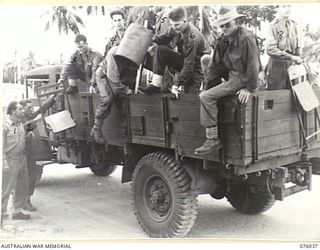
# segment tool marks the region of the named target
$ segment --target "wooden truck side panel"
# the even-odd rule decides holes
[[[216,152],[206,156],[206,160],[221,161],[224,156],[224,162],[244,167],[259,161],[267,160],[293,154],[299,154],[302,150],[302,144],[301,133],[294,104],[289,90],[281,90],[279,91],[264,91],[256,93],[250,100],[247,105],[238,105],[235,96],[225,98],[219,105],[220,112],[219,116],[220,132],[224,149],[223,155]],[[195,148],[200,147],[205,140],[205,130],[200,123],[200,110],[199,97],[194,94],[183,94],[180,100],[172,100],[167,96],[159,95],[150,96],[132,95],[129,102],[130,120],[135,122],[131,125],[132,142],[135,143],[176,149],[185,156],[195,158],[203,158],[193,154]],[[315,118],[312,111],[306,117],[309,135],[315,130]],[[320,148],[319,135],[316,140],[311,142],[310,147],[315,149]],[[315,89],[316,95],[320,98],[320,89]]]

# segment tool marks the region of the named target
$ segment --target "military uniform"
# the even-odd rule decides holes
[[[290,20],[282,19],[277,19],[272,23],[268,33],[266,49],[267,53],[270,57],[266,70],[267,76],[268,89],[272,90],[288,88],[288,76],[287,71],[288,67],[292,64],[292,55],[296,56],[300,56],[301,53],[300,42],[298,35],[297,25],[294,21]]]
[[[6,215],[9,197],[12,191],[15,190],[13,209],[14,207],[14,214],[20,213],[28,195],[28,173],[26,157],[24,152],[25,148],[25,131],[24,127],[22,123],[15,123],[9,119],[4,123],[3,130],[3,157],[2,164],[3,168],[2,197],[2,202],[1,213]]]
[[[201,108],[200,111],[201,124],[206,128],[218,125],[217,124],[217,117],[218,113],[217,102],[222,97],[234,94],[240,89],[245,88],[251,92],[254,92],[257,88],[259,70],[261,69],[261,65],[258,44],[256,36],[243,27],[238,27],[238,30],[234,34],[229,37],[220,37],[218,40],[217,45],[212,58],[209,64],[207,79],[211,88],[200,93]],[[222,77],[226,80],[224,82],[220,81]]]
[[[114,99],[126,94],[129,90],[127,85],[122,84],[122,82],[126,82],[119,76],[121,75],[118,68],[113,56],[116,53],[117,47],[113,47],[109,52],[100,66],[96,73],[97,83],[100,95],[100,101],[97,107],[95,114],[95,119],[105,119],[110,113],[112,105]],[[129,69],[126,70],[129,71]]]
[[[110,49],[115,46],[119,46],[122,39],[124,35],[125,31],[125,28],[122,33],[117,31],[116,31],[115,35],[112,36],[106,45],[104,55],[105,58],[107,54]]]
[[[103,60],[102,56],[99,52],[95,51],[88,47],[86,53],[81,53],[78,51],[74,52],[70,58],[70,59],[67,64],[63,67],[61,74],[61,76],[62,80],[66,81],[68,79],[70,80],[81,81],[92,84],[96,84],[95,73],[101,61]]]
[[[29,135],[26,139],[26,145],[25,152],[27,159],[27,165],[28,169],[29,185],[28,194],[29,196],[33,195],[35,187],[36,181],[36,176],[37,172],[36,165],[36,161],[34,157],[33,148],[33,137]],[[25,126],[26,133],[28,133],[32,131],[36,128],[36,124],[32,123],[27,123],[35,119],[40,113],[44,112],[54,105],[55,101],[55,98],[53,94],[52,96],[47,99],[38,110],[27,116],[26,117],[26,121],[24,122]],[[40,135],[35,135],[38,136]]]
[[[167,65],[180,73],[174,85],[180,86],[183,85],[186,92],[198,92],[202,81],[203,81],[203,77],[200,60],[205,50],[205,44],[203,36],[197,28],[191,23],[189,23],[185,31],[180,34],[175,33],[171,27],[163,34],[154,36],[154,42],[158,44],[153,60],[153,74],[163,75]],[[177,52],[172,49],[168,46],[171,41],[177,46]]]
[[[128,86],[135,77],[137,70],[124,67],[122,68],[118,66],[114,58],[114,54],[116,53],[118,47],[114,46],[116,47],[111,48],[108,53],[104,60],[100,65],[96,73],[97,84],[99,91],[100,96],[100,100],[95,113],[94,125],[91,131],[91,135],[97,143],[105,144],[106,142],[101,131],[102,126],[104,119],[108,117],[115,99],[130,93],[130,90]]]

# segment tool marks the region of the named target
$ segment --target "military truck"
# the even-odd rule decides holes
[[[286,197],[304,190],[312,190],[312,171],[319,170],[320,152],[320,140],[317,133],[319,126],[319,117],[316,109],[309,112],[302,112],[296,103],[290,90],[259,91],[251,96],[247,104],[239,104],[236,96],[230,96],[222,99],[219,103],[219,132],[223,147],[205,156],[194,155],[194,150],[205,142],[205,130],[200,124],[200,103],[198,94],[182,94],[180,99],[174,99],[168,94],[156,94],[151,96],[140,94],[135,94],[117,100],[103,126],[102,131],[108,142],[107,145],[96,144],[90,137],[90,130],[93,125],[95,109],[99,101],[98,94],[88,93],[88,86],[79,85],[79,93],[67,96],[57,103],[54,111],[47,112],[44,117],[67,110],[75,125],[55,134],[44,119],[39,122],[38,127],[41,138],[49,143],[52,149],[56,149],[56,162],[70,162],[80,167],[89,167],[94,174],[101,176],[108,176],[114,171],[117,165],[123,165],[121,183],[132,182],[131,188],[134,212],[141,227],[151,237],[183,237],[191,230],[198,213],[198,195],[209,194],[215,199],[226,198],[232,207],[245,214],[259,214],[271,208],[276,201],[282,201]],[[38,88],[39,104],[47,95],[56,91],[54,81],[49,84]],[[319,100],[320,89],[315,87],[314,92]]]

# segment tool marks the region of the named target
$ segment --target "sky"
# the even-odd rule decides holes
[[[0,27],[2,32],[1,47],[1,52],[2,62],[12,61],[16,50],[18,53],[18,57],[26,57],[29,51],[33,51],[37,62],[41,64],[45,63],[48,59],[52,62],[59,62],[61,55],[64,61],[70,56],[74,49],[74,34],[70,33],[68,36],[64,35],[59,35],[57,29],[51,29],[45,33],[44,29],[47,19],[44,17],[40,17],[44,12],[52,8],[52,6],[40,5],[29,6],[17,5],[6,6],[0,5]],[[87,16],[85,10],[77,12],[86,22],[86,27],[81,29],[81,33],[85,34],[88,39],[89,46],[102,53],[107,40],[111,33],[110,18],[108,15],[104,16]],[[302,25],[309,23],[313,25],[318,25],[318,16],[320,12],[320,4],[308,4],[296,4],[293,9],[292,18]]]
[[[75,48],[74,43],[74,39],[75,35],[71,32],[68,36],[64,35],[59,35],[57,28],[45,32],[45,26],[47,21],[47,17],[41,17],[41,15],[52,8],[52,6],[0,6],[0,25],[2,33],[4,37],[1,42],[1,54],[5,60],[3,61],[10,60],[14,55],[15,51],[17,51],[19,56],[23,57],[27,55],[30,50],[34,52],[36,60],[42,61],[48,57],[51,61],[59,61],[61,53],[64,57],[69,56]],[[98,51],[102,52],[106,43],[108,35],[110,35],[110,19],[108,15],[104,16],[93,16],[87,17],[84,11],[78,11],[79,15],[86,21],[86,28],[81,28],[81,32],[87,36],[89,45]]]

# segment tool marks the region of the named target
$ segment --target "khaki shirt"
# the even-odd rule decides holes
[[[179,53],[181,53],[184,57],[184,62],[183,67],[179,75],[177,82],[177,86],[183,85],[187,83],[192,79],[199,79],[201,82],[202,76],[202,72],[201,67],[200,60],[205,51],[205,44],[203,35],[200,32],[192,23],[189,23],[185,31],[181,34],[175,33],[171,26],[163,35],[154,35],[154,42],[160,45],[168,45],[172,40],[177,47]]]
[[[9,158],[19,158],[24,154],[25,146],[25,130],[23,124],[24,123],[15,123],[10,119],[9,119],[4,122],[3,129],[3,160],[6,161],[8,157]]]
[[[89,47],[86,52],[87,53],[80,53],[79,51],[75,51],[70,58],[70,59],[67,64],[63,67],[61,74],[61,78],[64,80],[71,79],[80,79],[83,81],[91,83],[96,83],[95,77],[95,73],[97,69],[99,64],[102,60],[103,59],[102,55],[98,52],[93,50]]]
[[[121,33],[117,31],[116,32],[110,39],[106,45],[104,55],[105,58],[107,54],[110,49],[115,46],[119,46],[122,39],[124,35],[125,31],[124,29],[123,33]]]
[[[221,78],[231,81],[239,81],[247,86],[245,88],[252,92],[256,90],[258,82],[258,76],[261,69],[260,55],[258,43],[256,36],[245,28],[240,26],[237,31],[229,37],[223,36],[219,38],[212,58],[210,61],[208,71],[208,81],[214,81],[213,85],[219,84],[221,82]],[[236,78],[230,76],[236,75]]]
[[[291,60],[291,55],[299,56],[301,53],[301,42],[298,36],[297,24],[291,20],[280,19],[276,19],[271,25],[268,31],[266,45],[266,51],[269,56],[278,59]]]

